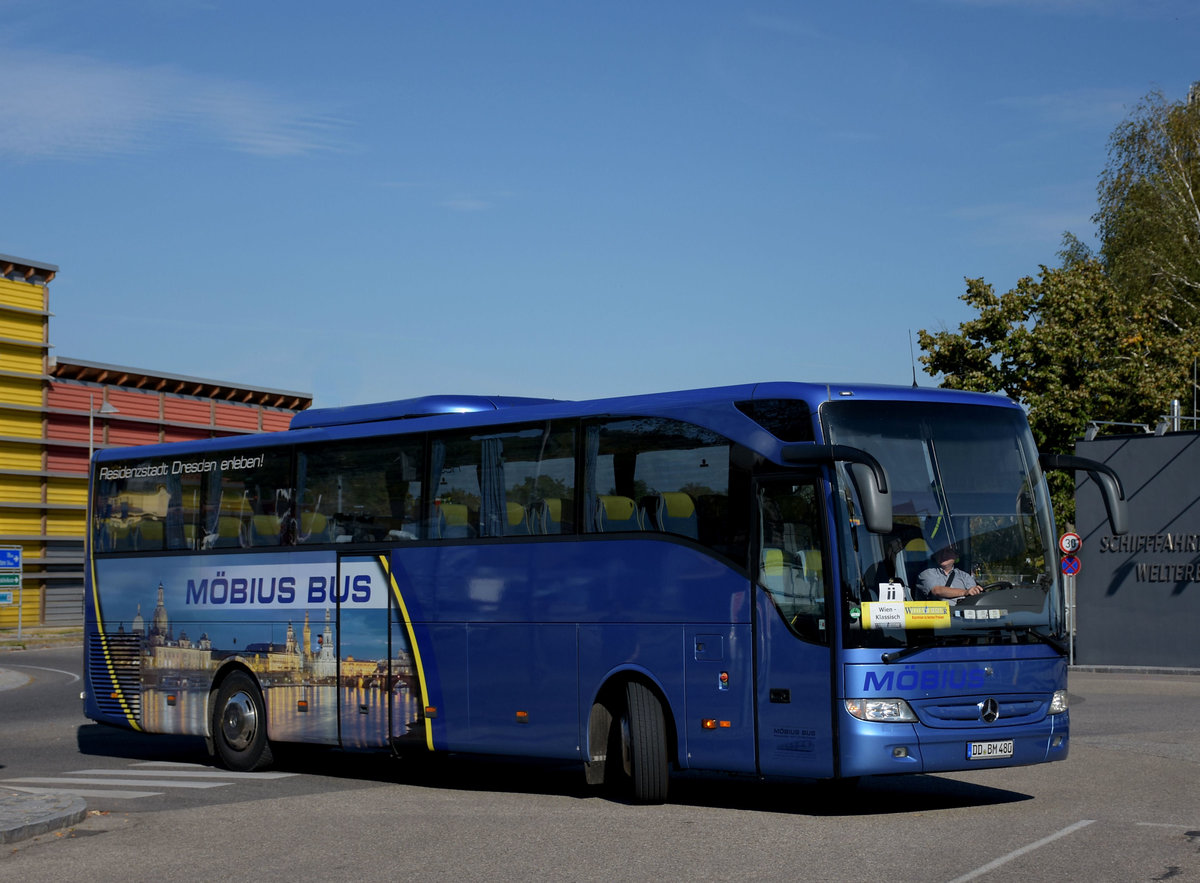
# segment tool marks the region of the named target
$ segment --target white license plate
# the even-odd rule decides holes
[[[967,742],[967,760],[980,760],[1010,758],[1014,755],[1014,740],[995,740],[989,741]]]

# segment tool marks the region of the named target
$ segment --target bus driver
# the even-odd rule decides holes
[[[924,570],[918,576],[919,588],[928,598],[946,600],[952,605],[957,604],[959,598],[979,594],[983,591],[970,572],[957,568],[953,565],[958,559],[958,550],[952,545],[948,545],[939,550],[932,559],[935,565]]]

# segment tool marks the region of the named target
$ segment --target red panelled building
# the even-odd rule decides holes
[[[20,591],[0,598],[0,627],[80,624],[82,607],[87,465],[91,449],[197,439],[287,429],[293,413],[311,406],[311,395],[49,355],[49,284],[59,269],[53,265],[0,255],[0,546],[21,547],[23,571]]]

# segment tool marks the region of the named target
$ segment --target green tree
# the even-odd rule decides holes
[[[1196,84],[1185,102],[1169,103],[1161,92],[1149,93],[1109,138],[1108,161],[1099,184],[1099,207],[1094,219],[1097,225],[1104,262],[1116,287],[1128,297],[1141,297],[1165,327],[1180,335],[1196,327],[1200,315],[1200,88]]]
[[[1101,247],[1097,256],[1072,234],[1064,234],[1060,268],[1041,267],[1038,279],[1023,277],[1015,288],[999,297],[983,279],[968,279],[964,300],[978,315],[955,331],[921,332],[922,361],[930,375],[942,375],[942,386],[983,391],[1004,391],[1027,408],[1037,443],[1043,451],[1068,453],[1090,420],[1153,424],[1175,398],[1191,398],[1192,369],[1200,350],[1200,83],[1185,102],[1169,103],[1159,91],[1148,95],[1110,135],[1107,164],[1101,176],[1096,221]],[[1051,476],[1056,508],[1060,521],[1074,517],[1070,477]]]
[[[1088,255],[1071,236],[1064,241],[1064,267],[1042,267],[1038,278],[1023,277],[1012,290],[998,296],[983,279],[969,279],[962,300],[975,310],[977,317],[962,324],[957,331],[919,332],[923,364],[930,375],[942,375],[943,387],[990,392],[1003,392],[1026,407],[1039,450],[1068,454],[1090,419],[1120,419],[1146,423],[1163,413],[1164,384],[1174,379],[1174,364],[1160,349],[1154,317],[1123,300],[1116,292],[1101,261]],[[1063,524],[1073,519],[1073,478],[1056,474],[1050,476],[1056,511]]]

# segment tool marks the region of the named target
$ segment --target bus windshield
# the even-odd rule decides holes
[[[1038,463],[1036,447],[1023,414],[1017,409],[943,404],[851,401],[828,403],[821,412],[830,441],[870,451],[886,469],[893,509],[893,532],[881,535],[867,532],[856,512],[857,502],[842,466],[836,501],[840,509],[841,583],[850,646],[881,646],[1052,639],[1063,632],[1063,607],[1055,566],[1052,510]]]

